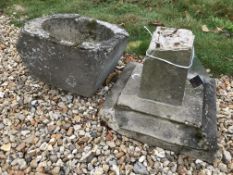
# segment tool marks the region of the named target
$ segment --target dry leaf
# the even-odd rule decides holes
[[[216,29],[212,32],[217,33],[223,32],[223,28],[216,27]]]
[[[124,58],[124,60],[123,60],[125,64],[128,64],[130,62],[135,62],[137,60],[133,57],[135,56],[130,55],[126,55]]]
[[[61,138],[63,136],[60,134],[53,134],[52,133],[51,138],[55,138],[57,140]]]
[[[119,72],[114,72],[110,74],[107,78],[105,82],[106,85],[110,84],[111,82],[115,82],[117,79],[119,75]]]
[[[6,49],[6,45],[5,45],[2,43],[0,43],[0,50],[2,50]]]
[[[202,31],[205,32],[210,32],[210,31],[207,26],[208,25],[202,25]]]
[[[26,174],[22,171],[17,171],[11,170],[9,173],[9,175],[24,175]]]
[[[117,25],[124,27],[125,25],[125,23],[121,23]]]
[[[111,141],[113,138],[113,136],[112,131],[108,131],[107,136],[106,134],[106,139],[107,141]]]
[[[152,21],[151,20],[150,25],[153,25],[157,27],[158,26],[166,26],[164,24],[157,20],[156,21]]]
[[[88,137],[80,137],[82,138],[78,139],[77,144],[80,145],[81,145],[88,142],[90,138]]]

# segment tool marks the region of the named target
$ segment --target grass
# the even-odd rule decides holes
[[[70,13],[77,13],[108,21],[123,26],[130,34],[130,40],[128,45],[127,52],[144,55],[150,41],[150,37],[143,27],[145,25],[149,27],[152,32],[155,28],[154,23],[161,23],[167,26],[191,29],[196,36],[195,47],[197,56],[207,68],[211,69],[212,72],[216,74],[226,74],[233,75],[233,0],[146,0],[8,0],[6,1],[0,1],[0,6],[6,14],[12,16],[13,21],[17,26],[21,26],[25,20],[48,14],[69,12]],[[207,25],[210,30],[213,31],[218,27],[223,29],[223,32],[218,33],[212,32],[205,33],[201,30],[202,25]],[[24,9],[19,9],[16,5],[20,5]]]

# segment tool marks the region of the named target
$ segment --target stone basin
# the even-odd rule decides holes
[[[26,23],[22,29],[20,35],[17,45],[17,49],[21,55],[22,59],[26,64],[31,74],[49,84],[82,96],[89,96],[93,95],[103,82],[108,75],[114,68],[122,55],[127,43],[128,33],[123,29],[113,24],[83,16],[76,14],[57,14],[45,17],[37,18]]]

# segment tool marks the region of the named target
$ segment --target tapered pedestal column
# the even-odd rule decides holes
[[[194,36],[191,31],[183,29],[167,28],[162,27],[158,27],[156,31],[153,34],[151,42],[144,62],[139,95],[144,98],[171,104],[176,105],[181,105],[183,100],[185,89],[186,80],[189,67],[192,63],[193,56],[193,48]]]

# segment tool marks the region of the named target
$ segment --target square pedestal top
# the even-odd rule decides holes
[[[156,31],[153,34],[151,42],[149,48],[149,50],[172,50],[187,49],[191,49],[193,46],[194,39],[195,37],[192,32],[192,31],[185,29],[181,29],[162,27],[157,27]]]

